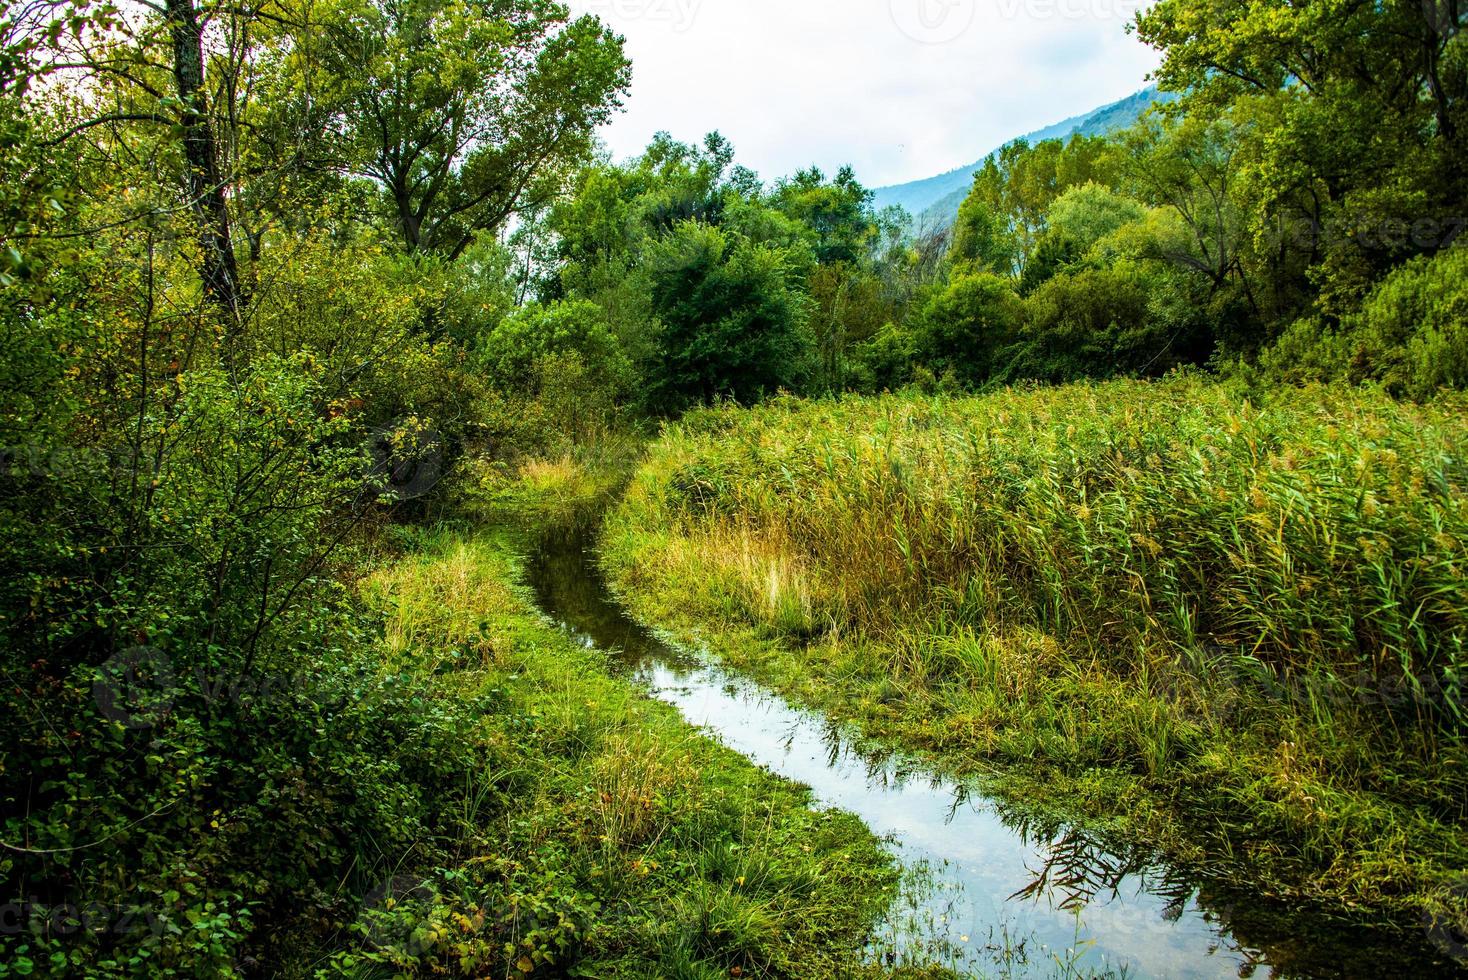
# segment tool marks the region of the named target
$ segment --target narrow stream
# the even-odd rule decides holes
[[[676,706],[686,719],[761,766],[812,789],[820,804],[856,813],[877,835],[888,839],[914,880],[890,912],[875,954],[896,962],[939,962],[981,976],[1049,977],[1099,974],[1166,978],[1447,976],[1454,973],[1425,938],[1323,922],[1189,876],[1145,853],[1119,853],[1078,828],[1039,818],[893,756],[872,756],[818,715],[801,710],[702,657],[674,648],[629,618],[606,588],[581,536],[549,540],[532,562],[530,579],[543,611],[588,646],[599,648],[658,698]]]

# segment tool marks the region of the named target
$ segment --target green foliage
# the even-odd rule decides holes
[[[1013,256],[1006,243],[1006,228],[999,215],[989,203],[975,195],[970,195],[961,205],[952,234],[949,259],[956,268],[974,267],[980,270],[1009,273],[1014,265]]]
[[[945,288],[934,294],[916,315],[911,329],[913,353],[917,361],[939,375],[950,375],[959,383],[970,385],[983,383],[998,372],[999,360],[1016,339],[1022,323],[1023,308],[1008,280],[989,273],[957,275]]]
[[[805,301],[798,287],[802,255],[732,236],[715,227],[687,221],[650,248],[647,269],[653,310],[660,324],[657,351],[645,373],[647,405],[659,411],[672,411],[720,397],[748,403],[801,382],[810,370]]]
[[[1020,273],[1040,234],[1045,230],[1045,215],[1057,198],[1070,188],[1093,181],[1111,184],[1116,167],[1115,152],[1104,138],[1077,136],[1068,141],[1046,140],[1032,146],[1023,140],[1011,143],[989,158],[975,176],[974,183],[965,207],[961,211],[960,256],[967,258],[968,251],[983,259],[999,274]]]
[[[324,19],[318,38],[290,53],[301,69],[322,71],[332,79],[328,133],[352,152],[339,163],[346,172],[376,183],[382,190],[383,217],[410,249],[459,256],[483,232],[497,232],[512,216],[550,203],[563,172],[589,155],[592,133],[618,107],[631,77],[619,37],[590,15],[572,20],[564,5],[540,0],[507,4],[483,0],[436,0],[406,4],[342,0],[316,15]],[[308,75],[297,83],[308,87],[314,79]]]
[[[587,365],[589,382],[616,395],[623,393],[631,383],[631,367],[598,306],[585,300],[522,307],[495,326],[480,342],[480,359],[492,381],[505,388],[521,391],[533,390],[542,361],[549,357],[576,355]]]
[[[909,257],[898,217],[873,214],[870,194],[846,168],[829,181],[818,169],[805,170],[767,191],[753,173],[733,165],[733,149],[716,133],[700,148],[680,144],[661,134],[640,158],[622,166],[599,165],[583,174],[576,195],[554,208],[546,225],[557,241],[558,269],[542,295],[582,298],[600,304],[647,383],[646,408],[661,413],[713,397],[757,398],[785,386],[839,390],[855,380],[851,352],[906,305],[904,274]]]
[[[1443,390],[1468,388],[1468,250],[1458,246],[1431,258],[1419,257],[1390,275],[1367,297],[1360,312],[1347,317],[1338,328],[1330,328],[1313,319],[1302,320],[1291,327],[1261,359],[1261,366],[1269,376],[1291,382],[1346,379],[1354,383],[1378,382],[1396,395],[1425,400]]]
[[[1136,200],[1093,182],[1069,188],[1056,199],[1047,212],[1047,232],[1070,245],[1077,253],[1083,255],[1099,242],[1127,225],[1142,221],[1148,210]]]
[[[1108,266],[1080,268],[1058,274],[1041,285],[1026,300],[1027,320],[1022,344],[1015,349],[1004,378],[1056,381],[1119,376],[1159,375],[1199,357],[1198,333],[1203,332],[1180,284],[1165,268],[1149,263],[1126,262]]]
[[[1406,0],[1352,8],[1267,2],[1206,5],[1187,0],[1169,0],[1148,10],[1138,21],[1140,37],[1163,51],[1162,85],[1186,94],[1178,105],[1187,117],[1182,142],[1152,169],[1174,173],[1165,183],[1193,187],[1191,218],[1215,244],[1208,261],[1211,271],[1249,289],[1257,307],[1253,334],[1235,347],[1251,354],[1301,313],[1318,312],[1333,320],[1352,314],[1375,283],[1412,255],[1432,253],[1450,242],[1465,210],[1463,153],[1465,91],[1463,15],[1456,5]]]
[[[319,882],[337,877],[359,855],[357,833],[390,851],[404,849],[431,821],[426,788],[381,741],[405,722],[407,704],[362,687],[363,637],[339,583],[318,576],[336,527],[330,512],[363,492],[363,454],[346,418],[318,412],[323,379],[308,354],[288,360],[260,357],[243,378],[203,369],[177,376],[171,405],[144,402],[143,425],[116,444],[107,429],[87,448],[51,444],[45,465],[8,467],[5,526],[33,531],[7,535],[8,559],[29,572],[7,582],[3,600],[5,705],[20,740],[5,749],[0,787],[5,804],[4,839],[28,843],[6,866],[11,896],[31,896],[48,909],[86,910],[94,924],[53,923],[32,907],[24,934],[0,937],[10,960],[21,944],[52,975],[82,961],[94,975],[226,975],[264,916],[270,930],[298,930],[326,912]],[[450,744],[438,746],[447,773],[464,757]]]
[[[838,263],[854,264],[866,255],[869,241],[877,231],[870,208],[872,194],[857,182],[854,172],[848,167],[842,169],[832,183],[827,184],[823,172],[814,168],[800,172],[777,186],[772,196],[773,206],[809,229],[814,236],[816,260],[823,265]]]
[[[601,307],[586,300],[525,305],[501,321],[480,340],[475,358],[501,401],[494,404],[505,425],[500,429],[514,451],[552,455],[564,449],[564,439],[574,445],[596,441],[614,425],[616,413],[634,396],[635,373],[633,364],[612,330]]]

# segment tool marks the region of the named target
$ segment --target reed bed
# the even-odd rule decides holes
[[[1237,862],[1266,887],[1348,908],[1441,909],[1468,864],[1465,666],[1468,662],[1468,401],[1403,406],[1371,391],[1316,388],[1253,396],[1194,375],[1164,380],[1005,391],[977,398],[894,396],[809,402],[785,398],[755,409],[711,408],[667,427],[608,524],[603,547],[616,584],[643,615],[701,636],[795,694],[971,769],[994,761],[1041,769],[1102,810],[1114,809],[1188,860]]]

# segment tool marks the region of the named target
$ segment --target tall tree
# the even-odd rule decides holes
[[[232,348],[241,311],[242,299],[238,268],[232,240],[230,216],[225,194],[225,182],[220,169],[220,152],[210,114],[205,75],[205,52],[202,23],[193,0],[167,0],[165,14],[172,41],[172,68],[179,105],[178,129],[181,135],[188,200],[198,225],[201,273],[206,296],[217,305],[231,327],[226,330],[226,351]]]
[[[1165,54],[1159,77],[1163,86],[1186,94],[1179,104],[1190,118],[1247,117],[1230,137],[1246,164],[1241,189],[1257,221],[1262,217],[1311,228],[1312,280],[1320,285],[1322,310],[1334,317],[1355,308],[1366,291],[1390,269],[1417,253],[1432,253],[1451,243],[1453,235],[1440,233],[1468,207],[1468,168],[1465,164],[1465,99],[1468,94],[1468,54],[1462,30],[1468,11],[1458,0],[1384,0],[1375,4],[1337,0],[1162,0],[1138,18],[1139,35]]]
[[[322,58],[328,73],[339,81],[342,95],[334,126],[349,154],[343,167],[381,187],[390,219],[408,249],[458,257],[482,232],[496,232],[520,212],[542,208],[562,187],[567,170],[589,154],[595,129],[618,109],[631,77],[621,38],[590,16],[571,21],[566,7],[552,0],[342,0],[323,27]]]

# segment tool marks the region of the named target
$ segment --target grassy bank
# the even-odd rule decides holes
[[[859,973],[858,954],[895,878],[888,857],[854,817],[811,810],[806,793],[755,768],[682,723],[674,712],[608,675],[600,654],[582,648],[536,616],[517,582],[523,538],[500,532],[471,537],[435,531],[415,538],[409,554],[364,582],[364,593],[384,617],[391,660],[404,677],[427,678],[446,715],[458,716],[462,705],[479,705],[478,721],[463,734],[489,761],[458,797],[468,809],[461,824],[479,829],[446,852],[434,841],[391,873],[404,902],[373,901],[355,929],[366,941],[358,952],[339,955],[332,973],[376,965],[415,974],[706,978],[736,976],[851,976]]]
[[[1268,894],[1410,923],[1426,910],[1454,912],[1451,894],[1468,864],[1468,774],[1461,672],[1468,659],[1468,461],[1468,416],[1461,403],[1409,408],[1366,393],[1281,392],[1259,405],[1197,378],[1154,384],[1114,383],[949,400],[894,397],[704,411],[668,428],[605,530],[605,560],[617,586],[643,618],[698,636],[731,661],[797,698],[975,774],[997,771],[1154,843],[1187,864],[1242,874]]]

